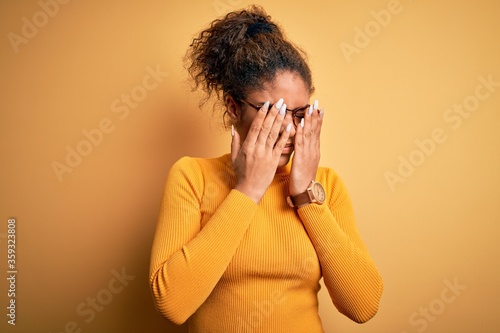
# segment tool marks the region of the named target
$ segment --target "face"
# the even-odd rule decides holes
[[[265,83],[263,89],[251,92],[246,97],[246,101],[259,106],[263,105],[267,100],[272,104],[276,103],[280,98],[284,98],[284,102],[287,106],[287,109],[292,110],[303,107],[309,103],[310,95],[308,87],[303,80],[297,73],[289,71],[281,71],[276,76],[274,82]],[[245,139],[251,124],[255,116],[258,111],[246,104],[242,107],[229,98],[226,102],[231,119],[243,142]],[[287,144],[280,158],[279,167],[285,166],[289,162],[293,149],[295,130],[291,111],[287,113],[280,130],[281,134],[288,124],[292,122],[292,127]]]

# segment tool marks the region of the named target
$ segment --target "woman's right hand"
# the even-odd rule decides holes
[[[245,139],[241,144],[239,133],[232,128],[231,158],[237,179],[237,183],[235,189],[249,196],[254,202],[259,203],[273,179],[276,172],[281,154],[289,137],[292,123],[280,134],[281,127],[286,114],[286,104],[283,104],[283,99],[281,99],[269,110],[269,102],[266,102],[257,113],[253,120]]]

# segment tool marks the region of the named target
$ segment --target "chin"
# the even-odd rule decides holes
[[[280,157],[278,165],[280,168],[285,166],[289,163],[291,155],[292,154],[282,154]]]

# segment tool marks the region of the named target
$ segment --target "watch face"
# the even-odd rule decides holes
[[[316,183],[313,184],[312,191],[314,195],[314,196],[319,203],[323,203],[326,197],[326,195],[324,189],[321,184],[316,182]]]

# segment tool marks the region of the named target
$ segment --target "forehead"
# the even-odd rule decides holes
[[[289,109],[300,107],[308,103],[310,97],[310,93],[304,81],[297,73],[289,71],[283,71],[277,73],[274,80],[271,82],[267,82],[263,84],[263,89],[251,92],[247,95],[247,99],[251,102],[258,103],[263,103],[269,100],[271,103],[275,103],[281,98],[283,98]]]

